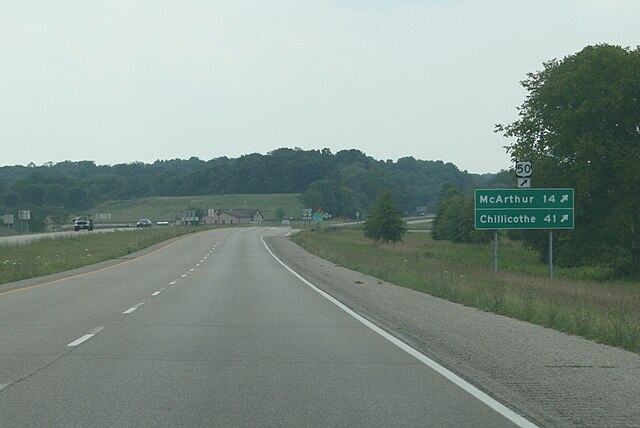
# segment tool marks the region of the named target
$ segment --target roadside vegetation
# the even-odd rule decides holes
[[[500,244],[499,271],[497,277],[493,271],[493,244],[456,243],[432,240],[429,233],[407,233],[402,242],[390,245],[376,244],[364,237],[361,227],[328,231],[304,231],[291,238],[308,251],[342,266],[365,273],[385,281],[479,309],[507,316],[640,353],[640,282],[604,282],[599,279],[606,275],[594,268],[555,268],[553,282],[548,281],[548,266],[541,262],[536,252],[528,250],[521,243],[503,238]]]
[[[640,157],[640,48],[633,49],[603,44],[586,47],[578,53],[546,62],[543,70],[528,74],[522,85],[528,94],[518,111],[518,120],[508,124],[498,125],[496,130],[514,141],[506,148],[513,161],[528,160],[533,163],[535,187],[569,187],[575,189],[575,230],[554,233],[554,260],[562,266],[602,266],[611,269],[617,277],[640,279],[640,193],[640,169],[637,161]],[[536,250],[542,259],[548,259],[548,244],[544,230],[518,233],[528,247]]]
[[[57,238],[48,238],[24,244],[6,244],[0,245],[0,284],[52,274],[124,256],[169,239],[195,232],[196,228],[186,227],[169,227],[167,228],[155,228],[131,231],[118,231],[106,233],[81,233],[69,237]]]
[[[234,194],[230,195],[171,196],[158,196],[135,199],[104,202],[92,208],[91,212],[102,213],[111,213],[110,221],[116,223],[121,222],[125,223],[135,221],[140,218],[148,218],[154,221],[174,221],[176,216],[188,209],[194,209],[205,215],[208,209],[243,209],[248,208],[259,209],[267,221],[280,221],[282,216],[286,218],[293,217],[297,219],[301,216],[303,207],[298,194]]]

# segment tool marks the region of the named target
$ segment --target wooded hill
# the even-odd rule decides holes
[[[13,213],[19,209],[38,209],[46,211],[83,211],[107,200],[124,200],[154,196],[293,193],[300,194],[304,201],[339,215],[353,216],[357,210],[366,211],[382,189],[391,190],[399,207],[408,213],[414,213],[417,207],[426,207],[428,212],[435,212],[443,185],[452,185],[464,191],[483,186],[501,176],[496,174],[477,175],[461,171],[453,164],[440,161],[417,160],[411,157],[400,158],[397,162],[377,160],[358,150],[343,150],[333,154],[329,149],[311,150],[280,148],[265,155],[256,153],[234,158],[220,157],[206,161],[193,157],[187,160],[159,160],[151,164],[137,162],[113,165],[97,165],[92,161],[67,161],[54,164],[0,167],[0,213]]]

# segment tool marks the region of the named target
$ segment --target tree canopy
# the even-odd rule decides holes
[[[431,233],[433,239],[438,240],[448,240],[454,242],[481,243],[488,242],[491,238],[491,234],[474,228],[474,201],[472,196],[464,193],[459,189],[454,186],[444,186],[437,212],[432,224]]]
[[[506,148],[514,160],[532,160],[534,165],[534,181],[537,187],[575,187],[575,230],[558,233],[555,258],[558,262],[571,265],[598,262],[627,273],[640,273],[640,152],[640,50],[603,44],[588,47],[561,60],[555,59],[545,63],[543,70],[529,74],[522,84],[529,93],[519,110],[519,119],[509,125],[497,125],[497,131],[517,140]],[[544,242],[537,233],[526,233],[527,242],[546,255]]]
[[[381,192],[372,208],[368,218],[365,223],[364,228],[364,236],[377,241],[381,240],[385,243],[402,241],[403,236],[407,230],[407,225],[401,217],[401,214],[395,204],[392,193],[387,190]]]

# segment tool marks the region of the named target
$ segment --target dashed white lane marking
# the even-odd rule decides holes
[[[77,346],[86,341],[90,339],[103,329],[105,327],[99,327],[94,329],[89,333],[84,335],[72,342],[67,345],[69,347],[73,347]],[[136,305],[130,308],[123,312],[123,314],[130,314],[136,310],[141,306],[145,304],[145,302],[141,302]],[[154,297],[160,294],[165,288],[157,291],[152,294]],[[199,263],[203,263],[206,258],[212,253],[210,251]],[[0,390],[4,388],[10,384],[0,384]],[[214,251],[220,243],[219,241],[211,251]],[[173,281],[168,284],[171,285],[175,285],[178,281]],[[186,273],[180,276],[183,278],[187,277],[188,273]],[[189,270],[191,272],[195,271],[195,267]],[[196,268],[200,266],[200,264],[196,264]]]
[[[141,306],[145,304],[145,302],[141,302],[137,304],[123,312],[123,314],[129,314],[133,312],[139,308]]]
[[[516,425],[523,428],[537,428],[537,425],[531,422],[464,380],[452,372],[412,347],[403,342],[357,313],[327,293],[323,291],[297,273],[276,256],[267,245],[263,236],[261,239],[264,246],[272,257],[302,282],[361,323],[404,351],[435,371]]]
[[[1,390],[6,387],[10,385],[9,384],[1,383],[0,384],[0,390]]]
[[[164,288],[161,288],[157,291],[152,294],[153,297],[154,295],[154,297],[160,294],[166,290],[166,287],[162,287]]]
[[[96,335],[94,334],[85,334],[83,336],[68,344],[67,347],[74,347],[88,340],[94,336]]]
[[[67,345],[69,347],[74,347],[88,340],[104,329],[104,327],[97,327],[90,331],[90,333],[86,334],[72,342]],[[2,389],[1,385],[0,389]]]

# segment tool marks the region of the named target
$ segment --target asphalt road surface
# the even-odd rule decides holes
[[[319,293],[281,264],[264,245],[262,236],[286,233],[278,229],[248,228],[209,231],[188,236],[144,255],[99,269],[0,293],[0,426],[292,426],[390,427],[395,426],[480,427],[529,426],[528,422],[447,372],[398,345]]]

